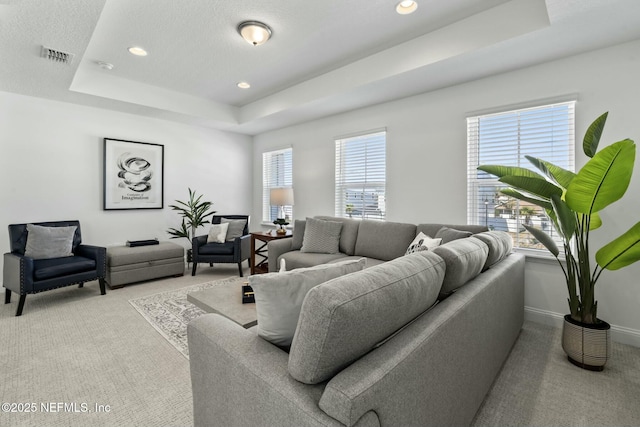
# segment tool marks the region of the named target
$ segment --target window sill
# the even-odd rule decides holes
[[[532,262],[544,264],[550,264],[557,265],[558,261],[556,259],[553,255],[547,251],[535,250],[520,248],[515,248],[514,251],[515,252],[524,254],[527,262]],[[558,259],[564,264],[566,263],[565,257],[564,253],[559,253]]]

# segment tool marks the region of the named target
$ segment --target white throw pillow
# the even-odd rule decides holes
[[[207,239],[207,243],[225,243],[226,239],[227,231],[228,231],[229,223],[222,223],[220,224],[212,224]]]
[[[36,259],[46,259],[73,256],[73,241],[77,227],[78,226],[49,227],[27,224],[26,228],[28,233],[25,250],[25,256]]]
[[[442,239],[440,238],[433,239],[422,232],[421,231],[411,243],[408,248],[405,254],[406,255],[416,252],[421,251],[427,250],[431,250],[437,247],[441,244]]]
[[[269,273],[249,276],[249,283],[254,291],[258,323],[257,330],[258,335],[274,344],[285,348],[290,346],[295,333],[302,304],[308,291],[314,287],[335,278],[354,272],[362,270],[365,266],[366,258],[329,264],[324,264],[307,268],[301,268],[279,273]]]

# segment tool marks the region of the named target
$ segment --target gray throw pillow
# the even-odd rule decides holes
[[[229,223],[226,237],[226,241],[232,241],[239,237],[243,236],[243,232],[247,222],[247,220],[241,219],[228,219],[223,217],[221,219],[221,223]]]
[[[31,224],[27,224],[26,228],[28,233],[25,251],[25,256],[36,259],[46,259],[73,256],[73,241],[77,226],[57,227],[47,227]]]
[[[454,240],[470,237],[473,233],[469,231],[458,230],[446,227],[442,227],[436,234],[434,238],[442,238],[441,244],[445,244]]]
[[[302,246],[300,250],[302,252],[316,253],[333,254],[339,253],[339,243],[342,226],[341,222],[328,221],[311,218],[306,218],[306,222]]]
[[[274,344],[285,348],[290,346],[296,329],[303,300],[310,289],[329,280],[364,269],[366,260],[362,259],[330,264],[324,264],[307,268],[301,268],[286,272],[255,275],[249,276],[249,283],[254,291],[258,323],[257,330],[258,335]]]

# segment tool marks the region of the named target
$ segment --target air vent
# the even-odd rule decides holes
[[[74,54],[54,49],[42,45],[42,51],[41,53],[42,57],[51,61],[60,63],[69,65],[73,60]]]

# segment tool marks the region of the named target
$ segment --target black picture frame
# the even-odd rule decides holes
[[[109,138],[104,138],[103,169],[103,210],[158,209],[163,209],[164,205],[164,146],[159,144],[132,141]]]

